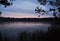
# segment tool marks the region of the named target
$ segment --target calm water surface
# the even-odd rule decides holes
[[[46,31],[49,26],[50,28],[50,23],[40,22],[3,22],[5,23],[0,23],[0,32],[1,32],[3,36],[3,38],[6,33],[8,38],[9,37],[16,38],[17,37],[17,33],[24,31],[30,32],[38,30],[42,29],[40,30],[45,30]]]
[[[7,31],[5,30],[10,31],[10,30],[13,31],[11,30],[16,31],[32,31],[41,29],[42,30],[47,30],[47,29],[50,25],[50,23],[40,22],[6,22],[4,23],[0,23],[0,30],[3,31]]]

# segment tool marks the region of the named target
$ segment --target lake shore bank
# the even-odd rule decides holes
[[[57,18],[13,18],[5,17],[7,18],[3,17],[0,17],[0,22],[51,22],[55,21],[59,22],[60,21],[60,17],[59,19]]]

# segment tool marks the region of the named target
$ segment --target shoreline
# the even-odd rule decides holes
[[[5,17],[7,18],[3,17],[0,17],[0,22],[52,22],[56,21],[59,22],[60,21],[60,17],[59,19],[57,18],[13,18]]]

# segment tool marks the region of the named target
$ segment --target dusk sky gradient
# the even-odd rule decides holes
[[[48,8],[52,7],[47,5],[45,6],[40,5],[38,1],[36,0],[15,0],[14,2],[13,0],[13,5],[10,6],[6,8],[5,9],[3,5],[0,6],[0,11],[2,11],[2,16],[4,17],[8,17],[21,18],[33,18],[38,17],[39,14],[37,13],[35,13],[35,8],[39,5],[41,7],[43,7],[41,8],[48,11]],[[43,17],[52,17],[52,13],[50,11],[49,14],[47,14],[41,15],[41,19]]]

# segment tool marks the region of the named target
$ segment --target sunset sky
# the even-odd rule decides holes
[[[47,6],[44,6],[40,5],[38,1],[36,0],[15,0],[14,2],[13,0],[13,5],[10,6],[6,8],[5,9],[3,5],[0,6],[0,11],[2,11],[2,16],[5,17],[9,17],[22,18],[33,18],[38,17],[39,14],[37,13],[35,13],[35,8],[39,5],[41,7],[43,7],[41,8],[48,11],[48,9],[52,6],[45,5]],[[50,11],[48,14],[42,15],[41,14],[41,18],[44,17],[52,17],[52,13]]]

